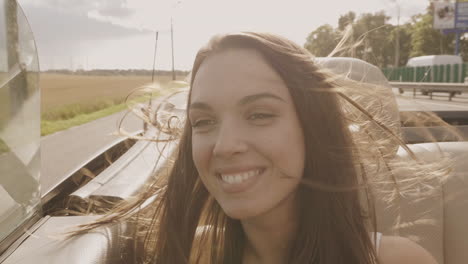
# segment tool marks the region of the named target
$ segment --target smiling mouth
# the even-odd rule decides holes
[[[237,184],[245,182],[254,177],[260,174],[265,170],[263,169],[256,169],[254,170],[247,171],[240,173],[226,173],[222,174],[220,172],[218,175],[223,182],[227,184]]]

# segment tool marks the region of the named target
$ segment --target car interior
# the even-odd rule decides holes
[[[19,40],[23,44],[16,58],[10,58],[5,69],[0,68],[0,117],[6,122],[0,122],[0,138],[10,150],[0,154],[0,264],[51,263],[131,263],[135,258],[130,238],[135,228],[124,222],[112,224],[72,238],[65,238],[64,233],[76,229],[77,225],[93,222],[103,216],[90,209],[87,216],[48,215],[43,209],[52,207],[55,201],[66,198],[82,206],[105,205],[102,201],[122,202],[139,193],[145,185],[153,180],[153,176],[167,165],[168,159],[176,147],[176,143],[167,144],[160,142],[140,140],[108,167],[79,189],[57,194],[45,203],[41,201],[39,179],[40,162],[39,91],[37,76],[39,72],[34,39],[24,14],[18,8],[17,17],[9,18],[18,20]],[[415,139],[408,146],[421,161],[434,162],[448,156],[453,162],[453,169],[448,181],[435,187],[439,195],[418,203],[410,197],[403,197],[398,204],[399,210],[389,208],[377,198],[377,228],[385,235],[400,235],[414,240],[431,253],[439,264],[454,264],[465,263],[468,258],[468,189],[468,137],[461,141],[425,142],[424,138]],[[389,103],[385,105],[384,114],[390,117],[392,129],[404,139],[408,133],[406,128],[401,126],[399,109],[396,102],[395,95],[380,69],[362,60],[347,58],[316,58],[316,63],[345,78],[361,82],[376,84],[387,89]],[[187,90],[166,100],[171,112],[179,116],[184,114]],[[404,160],[412,158],[402,147],[395,146],[394,159]],[[153,138],[158,132],[150,128],[144,131],[144,137]],[[397,228],[393,228],[397,218],[404,223],[414,223]],[[0,21],[8,21],[5,10],[0,9]],[[6,52],[9,44],[1,40],[0,52]],[[405,171],[398,171],[397,177],[404,185]],[[5,29],[8,25],[0,23],[0,36],[6,34]],[[26,92],[18,94],[18,89],[26,85]],[[7,110],[1,100],[8,100],[10,106]],[[107,209],[111,209],[113,203],[109,203]],[[370,101],[374,98],[363,98]],[[35,132],[29,134],[24,131]]]

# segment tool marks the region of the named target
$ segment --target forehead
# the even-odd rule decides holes
[[[273,92],[279,95],[287,96],[289,93],[286,85],[280,76],[258,51],[251,49],[227,49],[210,55],[201,65],[195,77],[192,88],[191,95],[191,101],[204,100],[220,100],[224,98],[228,98],[235,99],[247,95],[262,92]]]

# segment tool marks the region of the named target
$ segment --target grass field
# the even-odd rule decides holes
[[[46,74],[42,73],[40,78],[41,96],[41,135],[45,135],[94,120],[120,111],[126,109],[125,99],[134,90],[151,83],[151,76],[97,76],[54,74]],[[173,88],[180,87],[180,84],[171,83],[172,81],[170,76],[158,76],[155,81],[166,90]],[[179,76],[177,80],[184,80],[186,76]],[[141,95],[137,100],[142,100]]]
[[[42,96],[41,103],[42,114],[53,110],[62,108],[69,105],[76,105],[87,106],[96,104],[104,101],[123,102],[124,98],[133,90],[143,85],[151,83],[151,76],[94,76],[76,75],[52,74],[42,73],[40,79],[40,84]],[[171,76],[156,77],[156,81],[162,86],[167,87],[171,81]],[[186,77],[177,77],[180,80]]]

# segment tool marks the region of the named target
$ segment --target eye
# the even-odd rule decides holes
[[[254,113],[250,115],[249,115],[248,119],[251,120],[263,120],[275,117],[275,115],[266,113]]]
[[[215,124],[215,120],[211,119],[200,119],[193,122],[192,123],[192,127],[195,128],[201,128],[214,125]]]

